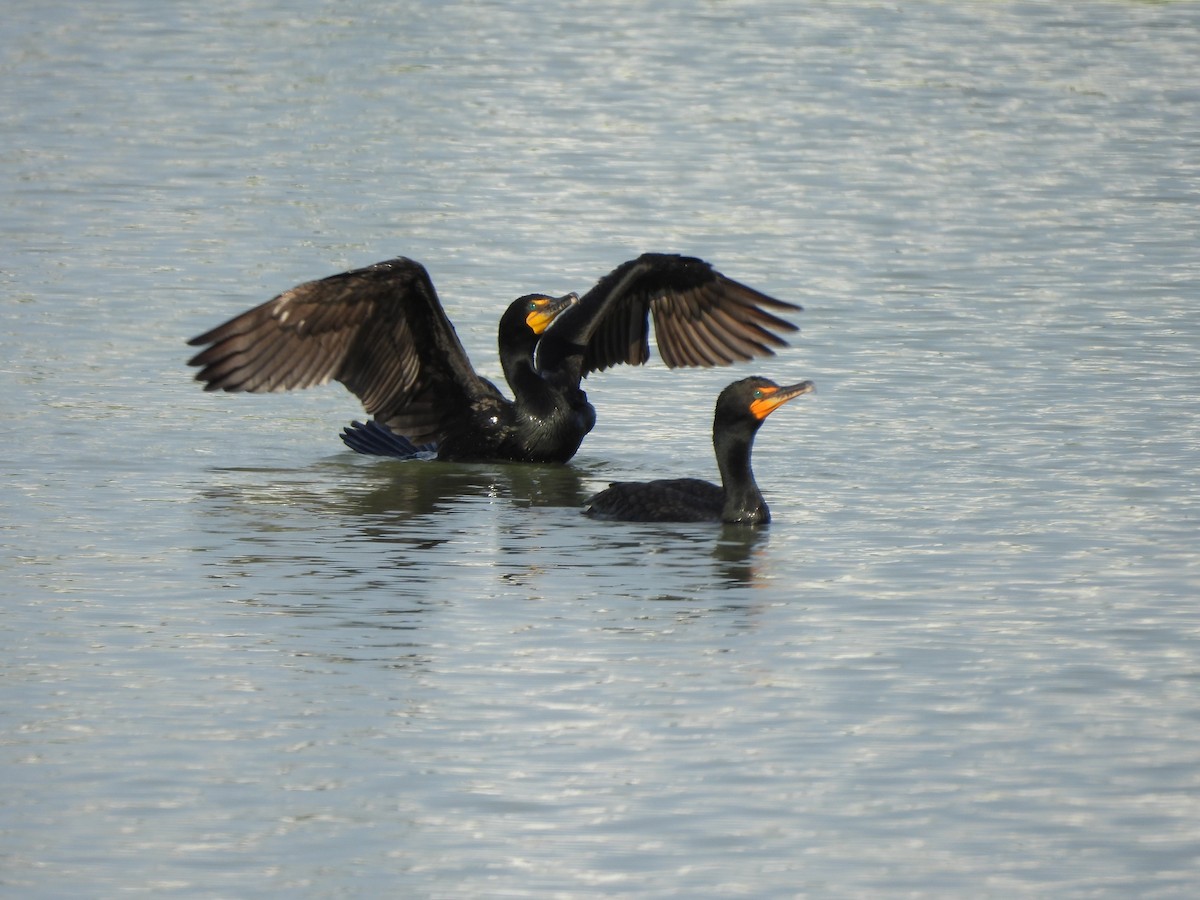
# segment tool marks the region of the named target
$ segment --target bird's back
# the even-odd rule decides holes
[[[695,522],[720,521],[724,505],[724,491],[716,484],[697,478],[660,479],[649,482],[616,482],[589,499],[586,514],[598,518],[651,522]]]

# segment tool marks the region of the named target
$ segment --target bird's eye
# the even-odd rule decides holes
[[[529,312],[533,312],[538,309],[538,305],[537,301],[529,301],[527,308]]]
[[[754,398],[759,399],[763,398],[764,394],[761,389],[756,389],[754,392]]]

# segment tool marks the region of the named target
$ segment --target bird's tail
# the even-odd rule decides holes
[[[364,423],[355,421],[343,429],[341,436],[344,443],[351,449],[361,454],[404,459],[428,459],[435,458],[437,449],[435,444],[414,445],[407,437],[396,434],[373,419]]]

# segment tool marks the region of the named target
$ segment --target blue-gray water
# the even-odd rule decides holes
[[[12,3],[0,21],[0,325],[3,427],[0,611],[0,894],[16,897],[965,897],[1186,897],[1200,878],[1200,207],[1200,6],[1191,3],[379,2]],[[529,290],[576,291],[643,249],[697,253],[734,277],[806,307],[794,345],[773,360],[719,371],[615,370],[589,380],[600,423],[570,467],[404,465],[344,453],[336,431],[361,410],[340,386],[280,396],[205,395],[189,377],[184,339],[300,281],[404,253],[426,263],[477,367],[495,379],[494,322],[509,299]],[[595,523],[579,515],[579,500],[611,479],[714,473],[708,434],[713,398],[729,379],[755,373],[819,385],[766,422],[754,460],[776,520],[765,533]]]

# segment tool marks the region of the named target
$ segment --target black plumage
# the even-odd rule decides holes
[[[725,365],[772,353],[786,342],[779,334],[796,328],[775,313],[800,310],[723,276],[702,260],[667,254],[646,254],[618,266],[582,297],[531,294],[513,301],[499,320],[498,339],[502,369],[515,398],[510,401],[474,370],[422,264],[402,257],[299,285],[188,342],[204,348],[189,361],[207,390],[262,392],[304,388],[337,379],[359,398],[372,421],[347,427],[342,439],[359,452],[407,457],[422,449],[442,459],[566,462],[595,424],[595,412],[580,385],[584,375],[621,363],[639,364],[648,360],[651,317],[662,359],[670,367]]]
[[[721,479],[721,486],[696,478],[663,479],[647,482],[616,482],[589,499],[586,514],[598,518],[651,522],[720,522],[749,525],[762,525],[770,521],[769,510],[753,475],[751,457],[754,438],[765,417],[788,400],[816,390],[811,380],[784,387],[764,378],[752,377],[732,383],[722,391],[716,403],[713,424],[713,444]]]

